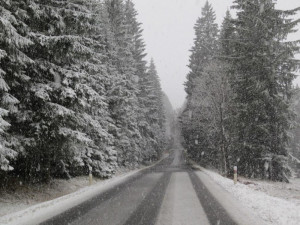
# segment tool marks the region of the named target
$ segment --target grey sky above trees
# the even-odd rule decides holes
[[[191,48],[193,43],[194,35],[194,31],[193,27],[197,19],[201,14],[201,9],[204,5],[206,0],[133,0],[139,13],[138,18],[141,23],[144,30],[144,37],[146,44],[148,56],[154,58],[161,81],[163,89],[169,97],[174,108],[178,108],[183,104],[186,95],[183,84],[186,80],[186,76],[189,70],[187,66]],[[216,13],[218,25],[220,25],[226,12],[232,4],[232,0],[209,0]],[[292,9],[300,6],[299,0],[278,0],[277,8],[284,9]],[[294,39],[300,39],[300,30],[289,38]],[[300,77],[297,81],[300,85]]]

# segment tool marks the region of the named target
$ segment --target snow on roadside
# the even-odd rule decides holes
[[[48,219],[60,214],[65,211],[75,206],[80,204],[89,199],[125,181],[130,177],[139,172],[147,168],[149,168],[157,164],[161,161],[170,155],[166,152],[161,159],[154,164],[150,166],[135,170],[131,171],[126,170],[118,172],[116,176],[110,179],[99,182],[91,186],[84,187],[74,192],[55,199],[37,204],[20,211],[16,211],[19,209],[16,205],[15,212],[4,216],[0,217],[0,225],[31,225],[38,224]]]
[[[59,179],[55,179],[50,182],[50,184],[36,184],[28,185],[16,184],[9,190],[0,190],[0,218],[6,215],[20,211],[30,207],[37,204],[48,201],[70,194],[88,186],[89,182],[88,176],[81,176],[75,177],[69,180]],[[119,176],[126,173],[130,172],[131,170],[124,168],[118,170],[114,176]],[[105,181],[98,178],[93,178],[93,185],[99,185]]]
[[[247,186],[252,189],[255,190],[263,192],[269,195],[274,197],[278,197],[297,204],[300,205],[300,179],[296,178],[290,179],[290,183],[280,182],[264,181],[266,180],[249,179],[241,177],[240,176],[239,180],[241,183],[248,184]]]
[[[235,197],[243,205],[251,210],[268,224],[277,225],[300,225],[300,201],[291,201],[290,198],[283,199],[283,198],[271,196],[267,191],[263,192],[258,189],[252,189],[254,188],[241,183],[234,185],[232,180],[224,177],[216,173],[206,169],[202,168],[200,169],[214,180],[218,184]],[[270,181],[268,185],[272,186],[272,190],[276,190],[276,186],[278,183],[273,182],[273,186]]]
[[[138,172],[140,170],[136,170],[113,178],[96,184],[92,186],[85,187],[77,191],[67,195],[45,202],[32,206],[21,211],[16,212],[11,214],[0,217],[0,224],[3,225],[20,225],[18,224],[29,225],[38,224],[45,220],[50,218],[61,213],[66,210],[83,202],[104,191],[109,189],[115,185],[119,184],[125,180],[129,177]]]
[[[82,176],[80,177],[75,177],[68,180],[59,179],[55,179],[48,184],[20,185],[15,184],[12,189],[6,190],[0,190],[0,217],[12,213],[22,210],[39,203],[47,201],[69,194],[87,186],[89,182],[87,176]],[[94,178],[94,183],[102,182],[103,181]]]

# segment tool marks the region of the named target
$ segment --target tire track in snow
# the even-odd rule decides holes
[[[210,224],[217,225],[237,225],[237,223],[230,217],[226,211],[205,186],[197,175],[192,171],[190,171],[189,174],[191,180],[195,191],[205,212],[210,223]]]
[[[156,222],[157,217],[160,210],[165,193],[170,180],[171,174],[170,172],[166,172],[158,182],[156,185],[139,206],[137,209],[124,224],[125,225],[154,225]]]

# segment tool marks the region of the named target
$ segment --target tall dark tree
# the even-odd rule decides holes
[[[29,35],[29,31],[26,25],[21,21],[27,16],[26,12],[21,11],[17,12],[18,6],[25,3],[22,1],[1,1],[0,4],[0,143],[1,141],[0,150],[0,172],[5,171],[12,170],[13,168],[10,161],[15,159],[18,151],[14,150],[14,145],[18,145],[18,140],[8,130],[11,126],[11,120],[8,118],[18,112],[17,104],[19,104],[19,100],[13,95],[12,90],[15,86],[24,84],[24,82],[27,78],[25,72],[27,68],[33,65],[33,60],[26,54],[26,50],[34,44],[30,39]]]
[[[207,96],[205,89],[203,89],[207,79],[204,75],[205,68],[214,58],[217,54],[218,44],[218,26],[215,21],[216,17],[211,5],[207,1],[202,10],[202,16],[197,21],[195,27],[195,36],[194,45],[191,50],[190,63],[189,65],[190,71],[187,77],[187,81],[185,84],[185,89],[188,95],[187,98],[187,105],[184,114],[187,114],[182,118],[185,118],[183,125],[183,135],[185,138],[189,154],[196,159],[204,158],[203,156],[209,156],[208,152],[211,152],[210,142],[208,133],[206,131],[209,122],[210,122],[208,118],[204,116],[203,111],[209,111],[209,106],[205,101],[201,101]],[[209,158],[206,158],[205,162],[209,162]],[[201,152],[199,147],[201,144]]]
[[[242,0],[235,0],[233,8],[237,10],[237,19],[233,20],[237,36],[234,42],[235,53],[234,62],[236,76],[233,86],[236,96],[235,100],[237,113],[236,118],[236,132],[238,136],[238,144],[236,147],[236,158],[241,173],[248,176],[260,176],[263,174],[268,177],[275,180],[287,180],[286,176],[288,172],[288,168],[286,168],[286,163],[289,122],[292,116],[289,110],[289,101],[291,97],[291,90],[292,82],[295,76],[294,72],[300,64],[294,59],[294,55],[299,49],[295,42],[285,42],[287,35],[293,31],[299,20],[294,21],[288,18],[294,15],[299,9],[284,11],[275,8],[275,1],[265,0],[250,1]]]
[[[131,35],[133,45],[132,43],[131,49],[132,55],[134,59],[135,75],[138,79],[138,93],[137,91],[138,105],[137,117],[138,119],[138,128],[142,138],[141,138],[139,142],[139,146],[141,150],[140,160],[148,160],[149,158],[147,152],[151,152],[153,149],[152,143],[149,139],[151,131],[149,122],[146,117],[146,113],[148,102],[148,97],[145,90],[147,89],[147,79],[148,75],[147,70],[147,63],[145,59],[146,54],[144,41],[142,37],[142,33],[141,24],[137,20],[137,11],[135,10],[133,2],[130,0],[125,1],[125,19],[127,28],[127,32]]]
[[[294,88],[294,90],[291,107],[294,112],[295,112],[296,116],[295,120],[290,132],[291,132],[291,139],[289,143],[289,164],[295,172],[296,177],[300,177],[300,142],[299,138],[300,134],[300,101],[299,103],[300,97],[300,90],[298,86]]]
[[[160,83],[157,71],[153,60],[152,58],[148,71],[148,86],[147,90],[148,100],[148,104],[146,115],[151,131],[150,137],[152,138],[154,150],[155,150],[154,155],[155,159],[158,159],[165,144],[165,112],[163,102],[163,94]]]
[[[211,5],[207,0],[205,5],[202,9],[202,15],[197,21],[194,27],[195,31],[195,35],[194,44],[191,50],[191,53],[189,65],[190,71],[187,77],[187,81],[185,84],[185,89],[187,93],[189,98],[192,94],[194,86],[194,78],[200,77],[206,64],[211,60],[216,53],[217,47],[218,30],[218,26],[216,22],[215,23],[216,18],[215,13]]]
[[[94,167],[95,174],[106,177],[105,172],[94,158],[99,158],[101,154],[104,154],[109,137],[106,127],[107,119],[107,113],[106,104],[103,100],[103,79],[105,79],[105,72],[101,61],[104,54],[99,53],[99,48],[103,48],[100,41],[95,38],[99,36],[101,25],[92,12],[89,5],[85,1],[79,2],[63,1],[59,2],[51,1],[46,3],[39,1],[31,1],[30,4],[20,5],[24,11],[28,11],[30,17],[23,20],[31,30],[31,38],[35,45],[28,53],[35,62],[35,66],[27,71],[29,81],[21,89],[18,85],[13,90],[20,99],[20,107],[24,113],[17,115],[13,128],[15,132],[21,132],[24,136],[24,146],[26,150],[26,168],[19,168],[32,177],[36,174],[49,180],[52,174],[57,174],[57,164],[64,168],[68,165],[85,170],[89,166]],[[99,120],[100,113],[102,118]]]
[[[233,55],[234,48],[233,47],[233,41],[235,37],[235,31],[234,26],[232,23],[232,18],[229,10],[228,10],[222,24],[220,32],[219,41],[219,51],[218,55],[220,55],[220,59],[227,62],[231,60]]]
[[[233,40],[235,40],[235,31],[234,27],[232,23],[232,19],[231,15],[229,11],[227,11],[221,27],[219,39],[219,48],[216,65],[217,64],[219,65],[216,67],[220,69],[216,71],[216,76],[219,77],[218,82],[221,76],[221,86],[214,91],[223,93],[220,99],[222,103],[220,109],[220,129],[219,131],[221,136],[220,140],[221,140],[219,147],[221,148],[222,156],[223,156],[219,163],[222,172],[227,175],[232,172],[233,167],[235,164],[232,159],[236,138],[235,131],[235,121],[234,119],[236,111],[235,109],[233,100],[235,95],[232,89],[231,85],[234,79],[235,79],[234,74],[233,64],[234,54]]]
[[[115,133],[117,140],[116,145],[123,156],[123,160],[119,163],[126,165],[128,164],[135,165],[139,160],[140,151],[139,142],[141,136],[138,127],[137,114],[138,116],[138,101],[137,97],[138,91],[138,78],[136,74],[135,60],[132,51],[134,42],[133,41],[133,33],[131,33],[126,22],[126,14],[124,2],[120,0],[105,1],[108,13],[109,23],[113,35],[113,39],[115,43],[114,55],[112,55],[113,60],[113,65],[115,66],[116,70],[114,75],[109,98],[110,100],[109,105],[112,117],[117,123],[116,125],[117,129]]]

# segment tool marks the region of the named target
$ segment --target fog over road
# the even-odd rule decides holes
[[[218,191],[211,192],[216,184],[209,182],[202,171],[194,171],[186,163],[182,153],[183,151],[181,147],[177,146],[171,154],[153,167],[146,169],[131,177],[125,182],[61,214],[41,224],[44,225],[61,224],[78,225],[140,225],[204,225],[211,224],[216,225],[251,224],[255,223],[251,218],[247,218],[247,215],[236,215],[225,209],[214,196],[217,192],[223,199],[222,191]],[[231,200],[227,197],[226,203],[230,204]]]

